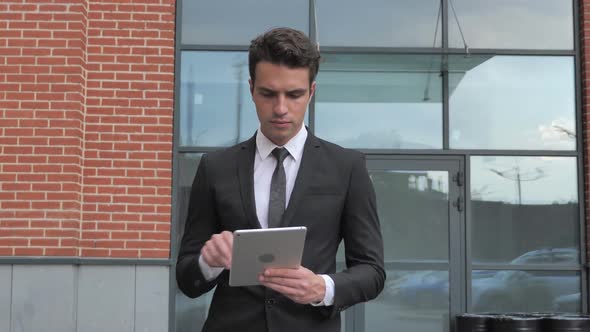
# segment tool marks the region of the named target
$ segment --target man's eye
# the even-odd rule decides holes
[[[290,98],[295,99],[299,98],[304,94],[300,93],[294,93],[286,95]]]

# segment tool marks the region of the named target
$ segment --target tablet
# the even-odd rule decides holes
[[[244,286],[259,285],[258,276],[264,269],[269,267],[280,268],[295,268],[300,265],[305,241],[306,231],[306,227],[302,226],[300,227],[289,227],[262,229],[258,229],[238,230],[233,233],[233,241],[232,262],[229,281],[230,286]]]

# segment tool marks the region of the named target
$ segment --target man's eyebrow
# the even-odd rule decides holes
[[[257,87],[256,89],[260,91],[267,92],[271,92],[275,93],[276,91],[269,88],[263,87]]]
[[[297,88],[295,89],[286,91],[287,94],[291,94],[295,93],[295,94],[299,93],[303,93],[307,92],[307,89],[303,88]],[[264,87],[257,87],[256,89],[262,92],[275,93],[277,93],[277,91],[270,88]]]

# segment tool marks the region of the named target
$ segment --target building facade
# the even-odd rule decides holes
[[[0,331],[197,331],[204,321],[211,295],[189,300],[177,290],[173,268],[186,214],[189,191],[201,155],[251,138],[258,125],[248,86],[247,46],[252,38],[271,27],[287,26],[302,30],[319,45],[322,55],[317,92],[309,107],[306,124],[316,136],[364,152],[378,198],[388,277],[384,291],[376,300],[348,309],[343,317],[343,331],[453,331],[455,315],[466,312],[513,311],[588,312],[588,227],[587,92],[589,72],[586,67],[590,0],[510,0],[372,0],[361,2],[348,0],[248,1],[157,0],[115,1],[8,0],[0,3]]]

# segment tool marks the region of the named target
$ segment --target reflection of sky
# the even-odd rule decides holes
[[[319,41],[320,45],[331,46],[383,46],[432,47],[433,45],[440,2],[439,0],[370,0],[361,2],[356,0],[316,0],[316,6]],[[436,47],[440,47],[440,40],[441,32],[439,26]]]
[[[252,137],[258,126],[258,121],[255,108],[251,98],[248,81],[249,77],[246,52],[182,52],[180,106],[180,117],[181,145],[196,146],[230,146]]]
[[[573,202],[577,202],[577,175],[576,158],[570,157],[505,157],[477,156],[471,158],[471,193],[473,200],[498,201],[512,203],[518,203],[517,174],[521,179],[521,188],[522,204],[547,204]],[[496,174],[500,172],[503,176]]]
[[[316,103],[316,131],[318,136],[347,147],[362,148],[442,148],[442,105],[438,103]]]
[[[523,49],[573,49],[573,13],[572,0],[452,0],[467,44],[470,48],[500,48]],[[455,19],[449,5],[449,47],[463,48],[463,42]]]
[[[218,146],[228,146],[244,140],[252,136],[258,125],[255,109],[250,96],[248,81],[247,52],[183,52],[182,57],[180,109],[181,113],[181,145]],[[239,135],[238,134],[238,116],[240,118]]]
[[[522,149],[571,150],[575,149],[575,139],[554,127],[557,125],[575,133],[575,109],[574,66],[573,57],[513,56],[496,56],[467,72],[458,85],[450,98],[450,110],[451,148],[510,149]],[[453,62],[461,62],[461,57],[453,57],[449,69],[453,70]]]
[[[358,55],[328,55],[318,77],[318,87],[316,93],[315,122],[317,135],[321,137],[346,147],[359,148],[411,149],[442,148],[442,82],[438,72],[439,58],[427,56],[380,56],[356,54]]]
[[[200,44],[219,45],[223,44],[236,45],[249,45],[251,40],[261,33],[275,27],[291,27],[307,33],[309,25],[309,0],[242,0],[238,1],[226,0],[205,1],[201,0],[183,0],[182,5],[182,42],[186,44]]]

